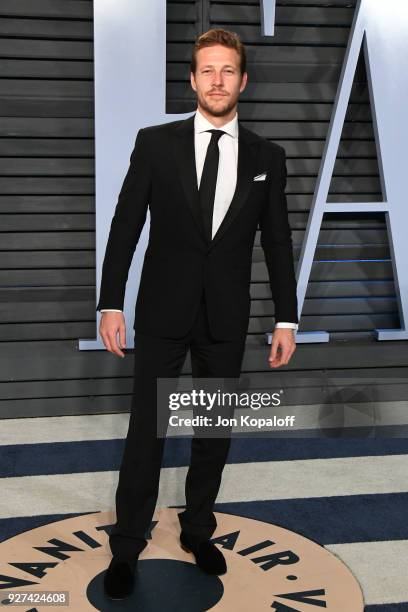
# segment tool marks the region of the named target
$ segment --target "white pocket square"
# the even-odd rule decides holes
[[[253,180],[256,181],[262,181],[266,179],[266,172],[260,174],[255,176]]]

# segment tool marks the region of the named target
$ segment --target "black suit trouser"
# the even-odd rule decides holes
[[[109,543],[113,554],[125,559],[137,557],[147,544],[146,536],[150,527],[158,496],[160,474],[165,438],[157,436],[157,378],[175,378],[180,376],[188,350],[191,350],[192,378],[239,378],[245,346],[245,334],[235,340],[223,341],[213,339],[209,327],[205,300],[203,295],[192,329],[187,335],[179,339],[149,336],[135,332],[134,361],[134,383],[129,424],[116,494],[116,523],[110,532]],[[190,462],[185,484],[186,508],[178,516],[181,528],[197,541],[210,538],[217,526],[213,506],[218,493],[231,439],[229,435],[225,437],[192,437]]]

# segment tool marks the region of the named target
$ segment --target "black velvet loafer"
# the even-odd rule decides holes
[[[135,571],[137,563],[137,559],[132,561],[120,560],[113,556],[104,577],[104,586],[105,594],[111,599],[119,600],[130,596],[133,592],[135,580]]]
[[[180,538],[181,548],[187,552],[192,552],[196,559],[197,566],[203,571],[208,574],[215,575],[221,575],[226,573],[227,569],[225,558],[221,552],[213,543],[208,540],[195,543],[182,531],[180,534]]]

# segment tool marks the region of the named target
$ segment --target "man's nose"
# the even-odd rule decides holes
[[[214,76],[213,81],[213,85],[222,85],[223,82],[222,73],[215,73]]]

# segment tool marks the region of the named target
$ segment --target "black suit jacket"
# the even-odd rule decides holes
[[[145,221],[148,205],[151,218],[149,240],[144,259],[135,311],[134,330],[140,333],[173,338],[184,336],[192,327],[203,292],[206,298],[210,328],[215,338],[221,340],[234,339],[247,332],[250,312],[250,286],[252,255],[255,234],[259,224],[275,309],[275,321],[298,322],[296,289],[291,232],[289,225],[285,192],[286,180],[286,156],[282,147],[259,136],[238,123],[239,135],[237,178],[236,190],[228,210],[211,243],[206,240],[200,212],[195,161],[194,115],[186,119],[143,128],[138,131],[128,170],[121,189],[112,221],[103,264],[99,301],[96,309],[111,308],[123,309],[125,288],[132,257]],[[267,172],[266,180],[254,182],[254,176]]]

